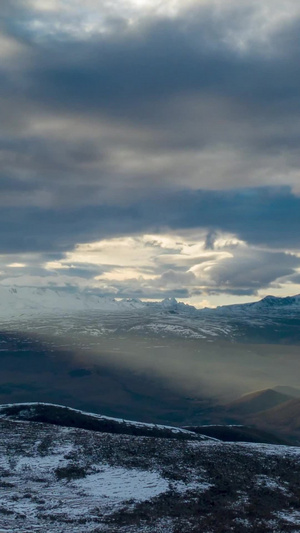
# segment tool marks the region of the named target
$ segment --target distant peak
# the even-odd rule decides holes
[[[173,297],[171,297],[163,299],[161,303],[164,305],[176,305],[178,304],[177,300]]]

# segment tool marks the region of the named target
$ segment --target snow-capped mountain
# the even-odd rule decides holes
[[[240,305],[221,306],[215,309],[199,309],[178,301],[174,298],[167,298],[159,302],[144,302],[136,298],[117,300],[111,297],[104,297],[92,292],[60,288],[2,287],[0,289],[0,319],[7,324],[27,321],[27,329],[35,322],[46,317],[50,320],[59,320],[58,331],[67,327],[67,320],[76,315],[77,329],[91,332],[95,336],[107,335],[111,332],[116,333],[166,337],[172,336],[186,338],[214,340],[224,337],[233,341],[242,338],[248,342],[279,342],[296,343],[300,342],[300,295],[284,298],[268,296],[259,301]]]
[[[206,309],[202,311],[211,313],[229,315],[244,314],[252,314],[264,312],[265,313],[292,312],[296,311],[300,312],[300,295],[285,297],[277,297],[269,295],[258,301],[249,303],[220,306],[215,309]]]
[[[109,297],[103,297],[96,294],[85,291],[74,291],[66,289],[54,288],[11,287],[2,286],[0,289],[0,317],[15,316],[25,314],[46,313],[69,312],[76,312],[94,310],[112,311],[140,309],[146,305],[138,299],[126,299],[119,301]]]
[[[218,316],[222,315],[253,314],[262,312],[271,313],[283,311],[300,311],[300,295],[282,298],[272,296],[268,296],[257,302],[242,304],[220,306],[215,309],[197,309],[193,306],[179,302],[174,298],[166,298],[159,302],[144,302],[136,298],[117,300],[111,297],[100,296],[96,293],[65,288],[48,288],[14,287],[0,286],[0,316],[9,316],[29,313],[77,311],[97,310],[102,311],[114,311],[147,310],[182,314],[194,316],[214,315]]]
[[[0,317],[6,317],[30,314],[43,313],[77,312],[93,310],[116,312],[120,311],[145,310],[151,310],[155,312],[173,312],[194,314],[198,311],[195,307],[179,302],[174,298],[168,298],[164,299],[160,302],[143,302],[139,299],[135,298],[130,298],[118,300],[111,297],[100,296],[96,293],[87,291],[73,290],[66,288],[44,288],[22,287],[12,287],[0,286]]]

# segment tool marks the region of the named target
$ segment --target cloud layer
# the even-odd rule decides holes
[[[152,268],[146,289],[140,282],[132,282],[142,265],[130,265],[132,277],[121,277],[129,266],[119,257],[117,279],[109,278],[112,293],[153,297],[180,292],[188,299],[197,292],[251,294],[281,286],[282,291],[297,290],[300,212],[299,135],[300,84],[299,63],[300,8],[296,1],[246,2],[208,0],[183,2],[117,0],[110,2],[51,0],[3,0],[0,28],[0,110],[1,127],[0,150],[0,247],[3,282],[53,283],[45,264],[52,261],[63,262],[81,246],[120,238],[135,245],[143,235],[182,235],[194,246],[199,238],[203,254],[215,252],[215,240],[224,234],[244,244],[232,248],[225,246],[223,252],[232,256],[216,260],[205,277],[195,262],[182,271],[181,254],[175,256],[166,269]],[[99,284],[98,276],[112,276],[99,256],[97,266],[86,257],[84,268],[64,269],[74,284]],[[6,265],[23,263],[23,255],[31,258],[27,267],[13,268]],[[56,269],[57,282],[64,283],[61,271]]]

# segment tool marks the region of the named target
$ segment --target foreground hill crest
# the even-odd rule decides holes
[[[125,420],[86,412],[76,409],[48,403],[23,403],[19,404],[14,404],[0,405],[0,418],[15,420],[37,422],[51,424],[66,427],[71,427],[104,433],[109,433],[126,435],[151,437],[184,440],[189,439],[206,440],[210,439],[203,435],[198,435],[193,432],[183,428],[164,425]]]
[[[35,404],[1,406],[0,427],[0,522],[3,529],[10,532],[40,531],[72,533],[165,533],[216,533],[231,531],[242,533],[291,533],[300,530],[299,482],[300,474],[299,448],[261,444],[227,443],[209,439],[196,439],[190,434],[188,439],[168,438],[90,431],[73,427],[61,427],[48,423],[27,421],[37,412]],[[53,408],[50,404],[39,404],[40,407]]]

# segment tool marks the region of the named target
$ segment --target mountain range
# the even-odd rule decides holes
[[[93,292],[53,288],[8,287],[0,286],[0,321],[8,328],[14,322],[16,329],[21,320],[27,329],[32,330],[37,322],[43,320],[47,324],[56,320],[57,334],[61,328],[65,329],[67,321],[76,316],[76,328],[82,331],[93,331],[94,335],[104,337],[113,332],[118,335],[129,334],[164,338],[177,337],[215,342],[220,339],[229,340],[233,342],[268,344],[285,344],[296,345],[300,344],[300,296],[281,298],[268,296],[257,302],[200,309],[171,298],[155,302],[144,302],[136,298],[117,300],[113,298],[101,296]]]
[[[95,292],[78,290],[66,288],[44,288],[22,287],[12,287],[0,286],[0,317],[6,317],[45,312],[45,313],[70,312],[93,310],[106,311],[118,311],[147,310],[155,312],[172,312],[201,316],[207,315],[226,316],[250,316],[259,312],[274,314],[282,312],[300,313],[300,295],[281,297],[267,296],[259,301],[250,303],[220,306],[216,308],[197,309],[193,306],[179,302],[174,298],[166,298],[159,302],[144,302],[137,298],[115,300],[116,298],[100,296]]]

